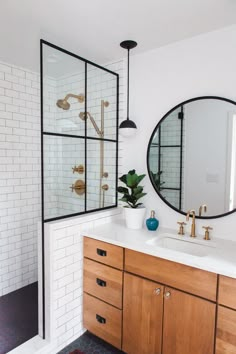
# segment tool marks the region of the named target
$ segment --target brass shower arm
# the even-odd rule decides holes
[[[79,102],[82,103],[84,102],[84,95],[82,94],[77,95],[73,94],[69,93],[71,94],[67,94],[64,99],[64,100],[68,101],[67,100],[71,97],[78,99]]]

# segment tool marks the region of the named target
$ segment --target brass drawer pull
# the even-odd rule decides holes
[[[107,256],[107,252],[104,250],[97,248],[97,253],[98,255],[103,257]]]
[[[96,282],[99,286],[104,287],[106,287],[106,281],[102,280],[103,279],[96,278]]]
[[[104,324],[106,324],[106,319],[101,316],[97,314],[96,315],[96,319],[99,323]]]

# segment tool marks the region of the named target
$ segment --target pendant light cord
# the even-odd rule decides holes
[[[128,56],[127,71],[127,120],[129,120],[129,54],[130,50],[128,47]]]

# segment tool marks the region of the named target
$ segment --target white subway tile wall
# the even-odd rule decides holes
[[[1,233],[0,244],[1,249],[0,258],[1,263],[0,276],[0,296],[20,288],[37,280],[37,223],[40,219],[41,212],[40,199],[40,106],[39,75],[26,69],[17,67],[10,64],[0,62],[0,229]],[[52,140],[47,142],[46,147],[50,152],[45,171],[45,191],[47,210],[50,211],[49,217],[55,216],[55,212],[61,215],[68,212],[68,208],[74,212],[83,207],[83,198],[73,196],[69,187],[79,178],[83,179],[83,175],[71,175],[71,168],[76,164],[84,164],[83,152],[80,148],[79,158],[76,150],[78,144],[71,144],[71,148],[66,145],[60,157],[56,155],[55,147],[57,142]],[[100,116],[100,106],[101,96],[110,102],[109,106],[105,108],[106,130],[110,138],[114,138],[114,130],[111,122],[114,118],[115,113],[114,106],[114,80],[110,80],[110,75],[105,74],[96,87],[102,86],[98,96],[93,92],[92,77],[97,71],[91,68],[89,92],[91,99],[91,114]],[[45,127],[47,131],[55,131],[59,124],[59,118],[66,113],[50,103],[55,102],[71,89],[64,83],[64,92],[59,85],[61,91],[57,92],[58,86],[55,79],[48,77],[47,87],[48,91],[44,98],[44,115],[46,123]],[[107,68],[120,74],[120,121],[124,119],[124,60],[108,64]],[[114,150],[107,147],[113,143],[105,143],[105,153],[108,159],[109,165],[104,164],[109,173],[109,177],[104,182],[110,186],[114,184],[115,177],[113,167],[115,162],[113,158]],[[114,202],[114,195],[111,187],[107,192],[105,205],[109,205]],[[84,105],[80,102],[78,111],[78,103],[73,101],[75,118],[78,118],[78,112],[84,111]],[[73,85],[78,84],[77,93],[84,93],[84,81],[75,79]],[[61,187],[60,194],[52,193],[60,179]],[[57,162],[61,157],[67,170],[63,172]],[[79,118],[80,132],[84,133],[84,122]],[[94,129],[88,121],[88,129],[94,137]],[[90,204],[91,208],[96,202],[91,192]],[[103,96],[107,89],[112,90],[112,96]],[[121,157],[119,157],[119,168],[121,168]],[[122,141],[119,146],[122,155]],[[93,176],[91,175],[91,188],[93,183]],[[104,83],[108,80],[107,87]]]
[[[98,213],[86,215],[72,219],[67,219],[52,223],[47,224],[45,231],[46,251],[45,255],[48,266],[46,284],[46,308],[51,308],[47,313],[47,324],[46,328],[47,338],[50,344],[50,349],[46,348],[41,353],[54,354],[77,338],[84,332],[82,317],[83,287],[83,236],[84,232],[92,227],[110,222],[115,218],[120,215],[120,209],[114,209],[111,211],[102,211]]]
[[[1,235],[0,240],[0,296],[37,281],[37,223],[40,218],[40,114],[39,75],[30,71],[4,63],[0,63],[0,231]]]
[[[26,69],[17,67],[7,63],[0,63],[0,230],[1,234],[0,243],[1,250],[0,257],[1,264],[0,273],[0,296],[13,291],[37,280],[37,223],[40,219],[41,212],[40,199],[40,110],[39,75]],[[82,209],[83,199],[74,198],[69,187],[78,178],[71,173],[71,167],[78,163],[84,164],[83,153],[78,157],[75,147],[79,144],[71,144],[71,148],[65,147],[62,155],[67,168],[67,172],[59,171],[55,149],[56,141],[50,141],[45,147],[50,150],[50,156],[46,162],[48,167],[45,171],[47,177],[45,187],[47,208],[54,216],[55,210],[62,214],[68,211],[68,203],[74,212],[78,210],[78,200],[81,200]],[[56,90],[57,84],[53,78],[48,78],[47,88],[48,92],[46,96],[44,115],[46,118],[48,131],[55,131],[55,126],[59,124],[55,118],[56,113],[58,118],[63,112],[50,103],[61,97]],[[120,74],[120,120],[124,119],[123,113],[124,95],[123,84],[124,72],[124,61],[107,64],[107,68]],[[106,128],[110,138],[114,135],[109,119],[113,119],[114,109],[111,97],[106,96],[111,103],[105,110],[105,115],[110,113]],[[48,190],[52,191],[55,186],[55,177],[63,179],[64,192],[52,195],[48,198]],[[110,160],[108,168],[112,168],[114,163],[113,156],[113,149],[109,152],[108,145],[113,143],[106,143],[105,148],[105,153]],[[110,186],[114,183],[114,172],[109,170],[109,176],[105,182]],[[113,203],[114,197],[110,189],[107,193],[106,205]],[[77,93],[83,93],[83,82],[80,89],[79,85]],[[81,131],[84,132],[84,123],[80,119]],[[84,105],[80,104],[79,112],[84,110]],[[94,203],[94,198],[91,193],[91,207]],[[94,134],[93,126],[89,127],[91,134]],[[64,87],[64,93],[68,93],[68,87]],[[75,110],[78,118],[78,106]],[[98,108],[100,103],[100,98],[98,98]],[[91,98],[92,96],[92,83],[91,85]],[[93,178],[91,174],[91,187]],[[119,161],[119,168],[121,160],[120,156]]]

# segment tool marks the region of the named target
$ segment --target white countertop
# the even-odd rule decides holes
[[[236,278],[236,242],[225,240],[218,238],[214,238],[214,240],[206,241],[200,236],[192,240],[189,235],[179,236],[175,230],[160,228],[156,231],[149,231],[146,229],[134,230],[126,228],[123,218],[115,221],[99,226],[94,227],[89,229],[83,233],[86,236],[126,248],[172,261],[178,262],[183,264],[216,273],[231,277]],[[146,242],[149,241],[156,237],[160,238],[163,233],[168,233],[173,235],[174,237],[193,242],[206,246],[207,251],[205,256],[197,256],[169,249],[151,245]]]

